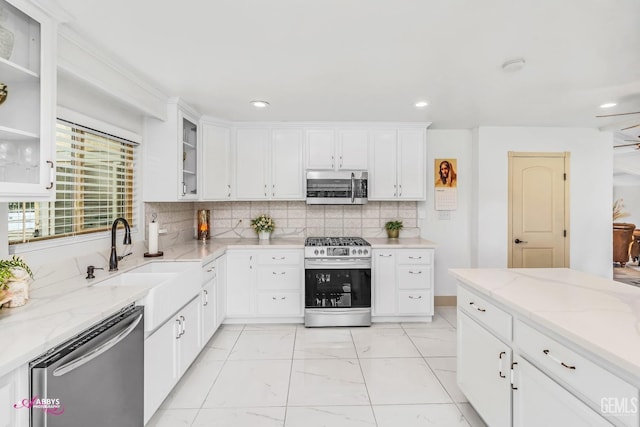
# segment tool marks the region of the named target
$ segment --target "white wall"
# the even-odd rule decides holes
[[[471,266],[471,244],[470,239],[472,187],[473,182],[472,169],[472,132],[468,130],[427,130],[427,201],[418,204],[419,218],[419,225],[421,229],[421,237],[437,243],[435,266],[435,295],[456,295],[456,282],[448,273],[448,268],[467,268]],[[434,208],[434,178],[433,171],[434,159],[451,158],[457,159],[458,195],[458,209],[450,212],[450,219],[439,219],[438,212]]]
[[[606,277],[612,277],[612,260],[611,204],[613,193],[613,154],[611,133],[591,129],[573,128],[526,128],[504,127],[479,127],[477,135],[477,155],[475,159],[477,171],[477,223],[473,231],[477,233],[476,268],[507,267],[507,191],[508,151],[527,152],[570,152],[570,262],[571,268]]]

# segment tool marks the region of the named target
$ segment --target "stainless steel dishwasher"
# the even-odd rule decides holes
[[[31,427],[115,427],[143,427],[144,377],[144,334],[143,307],[130,306],[85,331],[69,341],[53,349],[30,363],[31,409]]]

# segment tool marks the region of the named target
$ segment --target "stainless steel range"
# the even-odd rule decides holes
[[[371,322],[371,245],[362,238],[354,237],[310,237],[305,240],[305,327],[353,326],[369,326]]]

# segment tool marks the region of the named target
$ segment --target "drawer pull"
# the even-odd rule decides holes
[[[209,269],[205,272],[209,273],[215,270],[215,267],[213,267]]]
[[[392,257],[392,254],[379,254],[379,257]]]
[[[286,298],[286,296],[284,296],[279,298],[275,297],[272,297],[272,300],[285,300]]]
[[[408,272],[411,274],[422,274],[422,271],[416,271],[418,272],[410,271]]]
[[[562,366],[570,370],[575,370],[576,368],[575,366],[566,364],[558,359],[551,355],[550,354],[550,350],[546,349],[542,352],[546,355],[552,360],[557,363],[558,363]]]
[[[506,352],[503,351],[499,353],[499,359],[498,363],[499,369],[499,377],[502,378],[506,378],[506,377],[502,372],[502,359],[505,354],[506,356]]]
[[[284,260],[287,258],[284,256],[280,257],[276,257],[272,256],[272,259],[275,260]]]
[[[486,309],[481,308],[476,306],[474,302],[470,302],[469,305],[470,305],[478,311],[481,312],[486,312]]]
[[[414,257],[415,256],[410,256],[407,258],[412,259],[422,259],[422,256]]]
[[[285,275],[287,273],[283,271],[284,272],[280,272],[279,274],[281,275]],[[277,275],[278,273],[276,273],[274,270],[272,273],[273,275]]]
[[[422,295],[416,296],[418,297],[410,295],[409,294],[409,299],[421,299],[422,297]]]

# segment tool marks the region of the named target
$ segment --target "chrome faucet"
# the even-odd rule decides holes
[[[125,218],[120,217],[115,219],[112,225],[111,234],[111,251],[109,263],[109,271],[118,271],[118,261],[122,259],[127,255],[122,256],[118,256],[116,252],[116,245],[115,240],[117,227],[119,222],[122,222],[125,228],[124,245],[131,245],[131,239],[130,226]]]

